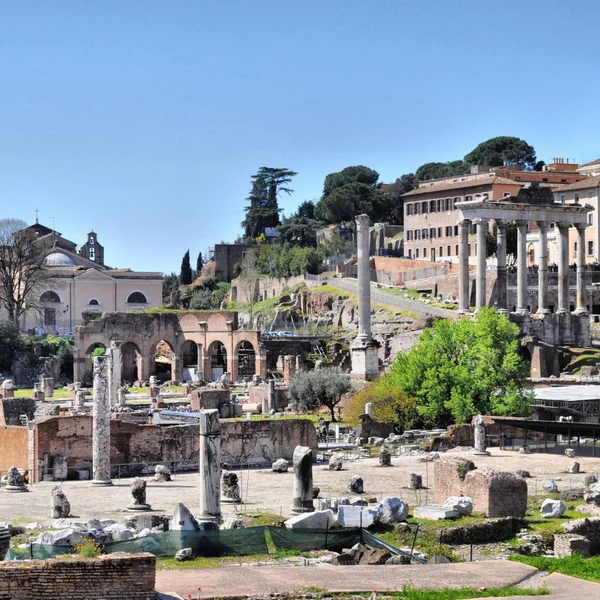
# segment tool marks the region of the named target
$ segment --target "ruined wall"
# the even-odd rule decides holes
[[[272,408],[277,411],[285,409],[289,403],[289,399],[287,395],[287,388],[276,387],[275,390]],[[254,386],[249,389],[249,403],[253,403],[262,404],[264,398],[265,399],[269,397],[268,386],[260,385],[262,386]]]
[[[0,426],[4,425],[17,426],[21,425],[20,418],[21,415],[26,415],[30,421],[48,416],[58,415],[60,408],[57,403],[51,402],[41,402],[31,398],[10,398],[0,400]]]
[[[9,467],[13,466],[24,469],[28,469],[28,453],[27,449],[28,429],[24,427],[4,426],[0,425],[0,473],[5,474]]]
[[[361,438],[378,437],[387,438],[390,434],[394,432],[394,425],[390,422],[381,422],[374,419],[365,414],[359,416],[359,424],[357,428],[357,437]]]
[[[527,485],[524,479],[512,473],[483,468],[468,471],[468,460],[463,458],[445,456],[434,462],[434,503],[441,504],[450,496],[469,496],[473,501],[474,510],[485,513],[488,517],[506,517],[510,516],[521,517],[525,516],[527,505]]]
[[[219,409],[222,404],[230,403],[231,395],[229,390],[216,390],[202,389],[202,390],[193,390],[190,395],[191,397],[190,403],[192,410],[196,412],[202,409]]]
[[[113,474],[134,475],[142,472],[145,463],[198,461],[199,431],[197,425],[181,425],[165,427],[153,425],[140,425],[111,419],[111,432],[110,449]],[[275,419],[266,421],[235,421],[221,422],[221,455],[223,461],[235,465],[241,462],[258,465],[269,464],[280,457],[292,461],[294,448],[298,445],[310,446],[316,453],[317,443],[315,427],[309,419]],[[92,417],[87,415],[50,418],[34,424],[34,461],[42,461],[44,454],[66,456],[70,475],[74,476],[75,468],[89,468],[92,463]],[[27,429],[23,427],[24,439],[19,445],[23,453],[27,454]],[[32,475],[37,482],[42,474],[38,472]],[[124,467],[133,463],[139,463],[139,468],[135,466]],[[4,451],[0,445],[0,454]]]
[[[147,553],[132,555],[122,553],[101,556],[95,559],[80,559],[76,558],[62,559],[37,560],[25,562],[0,562],[0,600],[73,600],[96,600],[100,597],[104,600],[152,600],[156,599],[155,586],[156,557]]]

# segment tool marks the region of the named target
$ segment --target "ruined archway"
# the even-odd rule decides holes
[[[84,358],[85,366],[83,375],[81,378],[83,383],[87,385],[92,385],[93,381],[93,358],[95,350],[102,349],[106,352],[106,346],[101,343],[94,343],[88,347],[85,353],[85,360]]]
[[[208,355],[210,359],[210,364],[211,368],[210,375],[211,380],[215,381],[221,377],[227,370],[227,353],[225,345],[219,341],[215,341],[209,346]]]
[[[156,376],[158,380],[164,382],[172,379],[173,349],[170,343],[161,339],[156,345],[151,357],[150,373]]]
[[[183,364],[183,381],[193,381],[196,373],[199,368],[198,344],[192,340],[186,340],[182,346],[181,352]]]
[[[141,367],[141,353],[139,347],[132,342],[126,342],[121,346],[122,374],[122,379],[128,383],[132,383],[137,380],[141,380],[140,365]]]
[[[256,371],[256,353],[252,344],[248,341],[244,340],[238,344],[236,352],[237,356],[237,364],[238,368],[237,379],[251,379]]]

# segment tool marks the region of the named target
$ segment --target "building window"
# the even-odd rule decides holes
[[[454,228],[454,236],[458,236],[459,234],[459,229],[458,225],[455,225]]]
[[[419,241],[421,237],[421,231],[419,230],[415,230],[414,233],[414,238],[417,242],[418,239]]]
[[[436,230],[435,228],[431,228],[429,232],[430,237],[431,239],[435,239],[436,237]]]
[[[561,204],[565,204],[566,202],[566,194],[561,194],[560,196],[560,200]]]
[[[427,248],[423,248],[423,258],[426,258],[427,256]]]
[[[442,237],[442,227],[438,227],[437,230],[437,237],[440,238]]]
[[[44,308],[44,325],[46,329],[52,328],[52,329],[56,327],[56,309],[52,308]]]
[[[420,202],[419,204],[418,202],[414,204],[414,215],[419,215],[420,213]]]
[[[413,215],[413,204],[411,203],[412,204],[407,204],[406,208],[406,212],[407,216],[409,216]]]
[[[509,197],[511,196],[510,192],[504,192],[503,195],[504,198]]]
[[[457,202],[460,202],[460,198],[456,197],[455,197],[453,201],[453,210],[457,210]]]
[[[452,226],[446,226],[445,231],[445,236],[447,237],[451,237],[452,235]]]
[[[459,245],[456,245],[455,248],[455,255],[457,255],[458,257],[459,251]]]
[[[46,303],[59,303],[61,302],[60,298],[56,292],[52,291],[46,291],[41,295],[40,300],[41,302]]]
[[[147,298],[146,297],[142,292],[137,291],[132,293],[127,297],[126,303],[131,304],[147,304],[148,302]]]
[[[439,247],[439,256],[440,258],[443,257],[443,247]]]
[[[588,213],[587,218],[588,225],[593,225],[593,213]]]
[[[407,232],[407,241],[412,241],[413,237],[413,232],[414,231],[410,230],[408,231]]]
[[[577,242],[574,242],[573,249],[573,253],[574,259],[577,255]]]
[[[99,311],[100,309],[100,304],[98,300],[94,298],[94,299],[89,300],[87,309],[90,311]]]
[[[95,261],[95,249],[94,247],[90,247],[89,250],[89,258],[91,261]]]
[[[575,203],[579,203],[580,198],[580,194],[577,192],[575,192],[574,195],[574,201]]]
[[[418,259],[419,257],[419,249],[416,249],[415,252],[415,258]]]
[[[428,204],[425,200],[421,205],[422,214],[427,214],[428,212]]]
[[[89,244],[94,246],[95,240],[93,236],[90,236],[89,240]]]
[[[438,199],[437,204],[437,210],[438,212],[442,212],[444,209],[444,199]]]
[[[594,243],[591,239],[587,244],[589,245],[587,247],[588,251],[588,255],[593,255],[594,251]]]
[[[431,200],[429,204],[429,212],[431,213],[435,213],[436,211],[436,202],[435,200]]]
[[[451,252],[451,247],[449,244],[447,247],[447,256],[450,256]]]
[[[533,248],[529,250],[529,262],[530,264],[534,264],[535,262],[535,251]]]
[[[465,201],[469,202],[473,200],[473,197],[469,195],[465,197]]]
[[[423,229],[422,232],[422,238],[423,240],[428,239],[428,229]]]
[[[411,259],[412,257],[412,249],[409,249],[408,252],[408,258]]]

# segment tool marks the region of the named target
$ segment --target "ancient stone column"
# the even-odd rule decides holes
[[[577,246],[578,250],[577,255],[577,266],[576,281],[577,289],[576,308],[575,312],[578,314],[588,314],[586,302],[585,257],[585,233],[586,225],[582,224],[576,224],[577,234]]]
[[[205,529],[210,528],[218,529],[218,525],[221,521],[220,492],[221,467],[220,462],[220,428],[217,409],[200,410],[199,425],[200,433],[199,456],[200,496],[200,512],[198,520],[205,524]]]
[[[275,408],[275,381],[271,379],[268,383],[268,408],[269,412]]]
[[[527,247],[526,249],[527,221],[516,221],[517,227],[517,312],[521,314],[528,314],[527,301]]]
[[[199,380],[204,380],[204,361],[203,346],[201,343],[197,343],[197,370]]]
[[[568,249],[568,239],[569,223],[556,223],[559,232],[558,241],[559,258],[558,273],[558,304],[557,313],[564,313],[569,312],[570,308],[569,301],[569,272]]]
[[[546,222],[537,222],[539,230],[538,255],[538,314],[544,314],[549,313],[548,290],[548,260],[547,237],[547,230],[548,226]]]
[[[366,402],[364,410],[365,410],[365,414],[372,418],[372,403],[370,402]]]
[[[294,474],[293,495],[293,513],[301,513],[314,511],[313,496],[312,454],[311,449],[303,446],[297,446],[294,451],[293,456],[293,470]]]
[[[506,231],[506,223],[496,219],[497,233],[497,308],[499,312],[505,314],[508,312],[507,307],[507,276],[506,253],[507,246]]]
[[[363,214],[356,217],[357,231],[356,229],[357,241],[358,288],[359,316],[359,337],[365,342],[370,340],[371,335],[370,314],[371,310],[370,295],[370,283],[369,260],[370,243],[369,228],[369,219],[367,215]]]
[[[486,237],[488,229],[488,221],[485,219],[479,219],[477,225],[477,260],[476,283],[476,307],[477,311],[486,305],[486,277],[487,273],[486,264]]]
[[[475,449],[474,454],[479,455],[489,455],[489,452],[486,451],[486,447],[485,426],[484,417],[480,415],[475,416],[474,433]]]
[[[110,342],[109,382],[110,404],[112,406],[118,404],[118,390],[121,384],[122,374],[122,357],[121,350],[122,342],[120,341],[114,340]]]
[[[464,220],[459,223],[459,312],[461,314],[468,314],[470,305],[469,282],[469,248],[468,237],[470,221]]]
[[[104,486],[112,485],[110,474],[110,411],[107,370],[109,357],[105,356],[95,356],[93,360],[93,421],[92,440],[93,476],[92,485]]]
[[[368,216],[363,214],[356,217],[357,231],[358,292],[359,331],[352,344],[351,350],[352,362],[352,376],[363,379],[370,380],[378,376],[379,368],[377,348],[378,344],[374,342],[371,336],[370,314],[371,310],[370,293],[369,252],[370,248],[369,221]]]

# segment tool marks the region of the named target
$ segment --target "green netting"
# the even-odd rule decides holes
[[[332,549],[339,548],[348,548],[361,541],[361,531],[359,528],[347,529],[322,529],[290,530],[282,528],[269,527],[268,529],[276,549],[281,550],[289,549],[302,551]]]
[[[172,557],[178,551],[184,548],[192,548],[194,554],[198,556],[210,556],[264,554],[268,554],[268,548],[265,536],[266,527],[256,527],[252,528],[217,531],[170,531],[157,533],[141,538],[124,541],[101,544],[104,553],[125,552],[130,553],[147,552],[159,557]],[[30,554],[35,558],[43,559],[62,554],[68,554],[72,549],[67,545],[44,545],[33,543]]]

